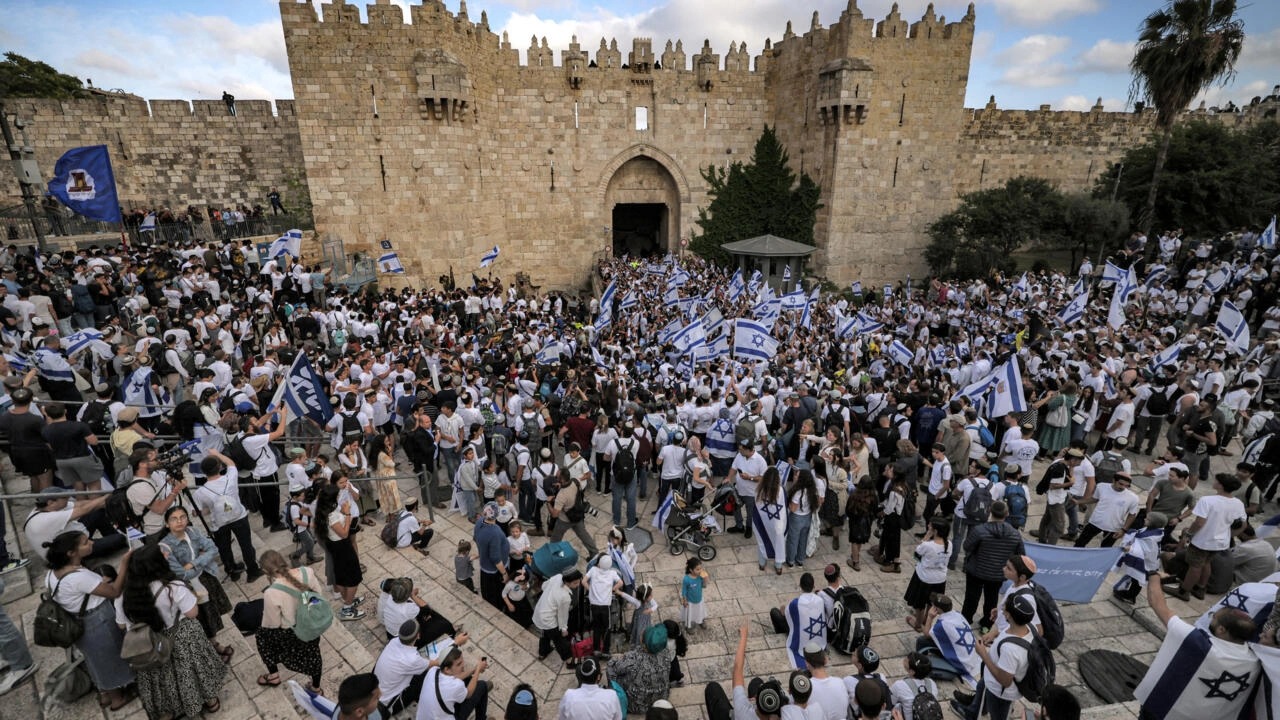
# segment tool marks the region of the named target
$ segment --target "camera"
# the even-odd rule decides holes
[[[200,441],[193,440],[169,447],[157,454],[155,465],[156,469],[160,470],[170,477],[175,478],[182,478],[189,463],[192,452]]]
[[[590,504],[586,504],[584,512],[585,514],[594,518],[599,516],[599,510]]]

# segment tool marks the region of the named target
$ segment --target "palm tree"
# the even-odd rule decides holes
[[[1199,93],[1215,84],[1225,84],[1234,78],[1236,63],[1240,55],[1244,38],[1243,22],[1236,17],[1236,0],[1171,0],[1166,7],[1151,14],[1142,23],[1136,51],[1129,65],[1134,75],[1130,91],[1130,100],[1147,100],[1157,108],[1156,126],[1162,133],[1146,204],[1139,218],[1143,233],[1149,235],[1153,224],[1159,179],[1166,161],[1174,124],[1178,116]]]

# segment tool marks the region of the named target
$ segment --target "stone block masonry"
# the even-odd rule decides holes
[[[5,102],[7,111],[27,123],[27,134],[46,182],[52,175],[57,159],[71,147],[105,144],[109,150],[123,208],[168,206],[178,211],[188,205],[225,207],[238,204],[270,206],[265,196],[274,185],[285,197],[285,204],[304,198],[307,192],[298,128],[292,100],[269,101],[261,100],[236,100],[236,116],[232,117],[222,100],[144,100],[130,97],[100,98],[77,100],[18,99]],[[16,204],[21,194],[11,173],[0,173],[0,193]]]

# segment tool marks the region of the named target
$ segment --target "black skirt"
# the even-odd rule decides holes
[[[946,582],[932,584],[923,582],[916,573],[913,573],[911,579],[903,597],[908,606],[915,610],[927,607],[930,595],[934,593],[945,594]]]
[[[870,515],[866,514],[859,514],[849,516],[848,541],[852,544],[864,544],[870,541],[872,529],[872,519]]]
[[[332,558],[334,570],[334,585],[352,588],[357,587],[363,582],[363,574],[361,570],[357,554],[348,537],[343,539],[328,542],[326,550]]]
[[[211,574],[206,572],[200,576],[200,581],[204,586],[208,594],[208,601],[199,605],[197,618],[207,637],[212,638],[224,627],[222,616],[231,611],[231,603],[220,581]]]

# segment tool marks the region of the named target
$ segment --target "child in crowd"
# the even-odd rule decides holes
[[[704,589],[709,577],[707,573],[702,567],[701,559],[694,557],[687,560],[685,574],[682,580],[681,588],[682,620],[687,628],[691,628],[695,625],[703,627],[707,614],[703,594]]]
[[[305,555],[307,564],[316,563],[319,559],[315,554],[315,537],[312,531],[312,506],[305,501],[306,488],[302,485],[291,485],[289,489],[289,499],[285,505],[285,513],[295,547],[294,551],[289,556],[291,566],[296,568],[302,564],[301,560]]]
[[[501,527],[504,533],[510,537],[511,531],[510,527],[518,512],[516,505],[509,500],[507,488],[499,488],[494,491],[492,498],[497,507],[495,518],[496,524]]]
[[[907,677],[896,681],[891,687],[892,707],[895,718],[900,717],[904,720],[913,720],[913,710],[917,694],[927,692],[937,699],[938,695],[937,685],[930,677],[932,670],[932,664],[929,658],[917,652],[911,652],[904,657],[903,664]]]
[[[474,584],[474,568],[473,561],[478,557],[472,554],[472,545],[470,541],[464,539],[459,541],[455,558],[455,576],[458,583],[468,588],[472,593],[479,593]]]
[[[1123,575],[1113,586],[1114,597],[1133,605],[1137,597],[1147,582],[1147,573],[1159,571],[1160,567],[1160,544],[1169,518],[1163,513],[1154,511],[1147,514],[1145,529],[1128,533],[1122,541],[1122,546],[1125,552],[1117,564]]]
[[[508,528],[510,534],[508,538],[509,550],[508,572],[513,573],[524,566],[531,558],[531,543],[530,536],[524,532],[522,523],[518,520],[512,520]]]
[[[613,568],[612,558],[608,553],[597,555],[594,564],[586,571],[585,578],[590,606],[593,643],[596,652],[609,653],[609,627],[612,603],[614,594],[622,589],[623,582],[617,570]]]
[[[651,625],[658,608],[658,603],[653,597],[652,586],[646,583],[639,583],[636,587],[634,596],[624,593],[619,593],[621,597],[634,607],[631,626],[631,641],[633,646],[638,647],[642,646],[642,639],[645,632]]]
[[[511,575],[502,592],[502,599],[507,616],[509,617],[523,628],[528,629],[532,624],[532,608],[528,599],[528,578],[525,570],[522,566],[520,570]]]
[[[848,538],[850,545],[850,558],[846,563],[856,571],[861,571],[860,559],[864,544],[870,542],[877,505],[877,498],[874,484],[869,476],[863,476],[853,491],[849,493],[846,505],[846,515],[849,521]]]

